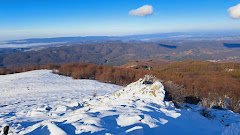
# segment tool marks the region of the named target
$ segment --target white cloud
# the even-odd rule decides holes
[[[231,6],[228,10],[229,14],[233,19],[240,19],[240,4],[237,5],[232,7]]]
[[[133,10],[129,11],[129,15],[136,16],[147,16],[153,14],[153,6],[149,5],[145,5],[143,6]]]

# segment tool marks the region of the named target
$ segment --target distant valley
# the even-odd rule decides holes
[[[216,35],[208,36],[205,40],[203,35],[194,35],[178,33],[171,33],[173,34],[140,35],[120,37],[77,37],[55,38],[30,39],[22,40],[15,40],[6,42],[0,46],[0,67],[8,67],[32,65],[50,64],[48,63],[59,64],[73,62],[85,62],[103,65],[112,65],[119,66],[135,60],[154,59],[162,59],[174,61],[191,60],[205,60],[219,62],[240,62],[239,49],[240,39],[237,34],[232,36]]]

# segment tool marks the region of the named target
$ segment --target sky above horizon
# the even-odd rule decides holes
[[[177,32],[200,31],[234,30],[240,30],[240,22],[239,18],[240,6],[234,8],[232,14],[232,18],[229,14],[229,8],[238,5],[240,2],[239,0],[0,0],[0,40],[16,39],[38,37],[76,36],[101,35],[126,35],[137,34],[154,33]]]

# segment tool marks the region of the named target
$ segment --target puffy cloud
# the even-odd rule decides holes
[[[229,14],[233,19],[240,19],[240,4],[237,5],[232,7],[231,6],[228,10]]]
[[[147,16],[153,14],[153,6],[149,5],[145,5],[136,9],[134,9],[130,11],[129,10],[129,15],[136,16]]]

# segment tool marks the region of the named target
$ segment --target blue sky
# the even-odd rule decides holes
[[[229,16],[228,11],[229,8],[240,3],[240,0],[0,0],[0,40],[20,38],[43,37],[68,36],[74,36],[81,35],[79,36],[94,35],[124,35],[135,34],[154,33],[171,32],[194,31],[230,30],[240,29],[240,20],[233,19]],[[129,15],[129,11],[145,5],[151,5],[154,9],[153,14],[148,16],[133,16]]]

